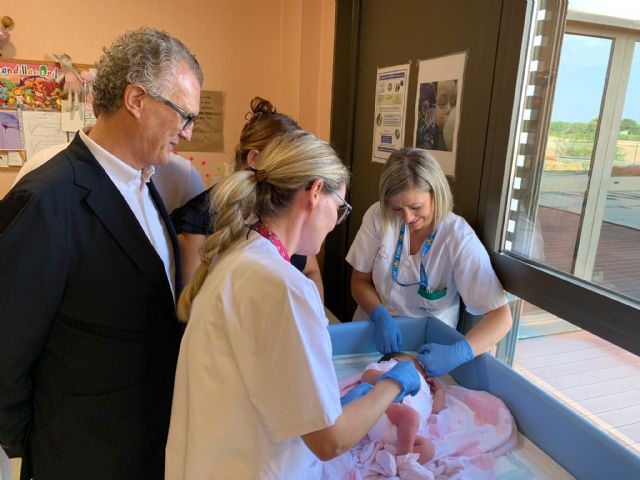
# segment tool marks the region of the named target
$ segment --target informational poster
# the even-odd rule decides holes
[[[406,95],[410,64],[377,69],[377,74],[373,141],[372,162],[385,163],[391,152],[403,147],[406,118]]]
[[[426,149],[440,164],[446,175],[455,176],[455,171],[458,131],[462,100],[461,96],[466,58],[466,52],[442,57],[419,61],[418,83],[416,95],[414,147]]]
[[[191,140],[179,143],[180,151],[191,152],[224,152],[223,131],[223,92],[217,91],[202,91],[200,98],[200,109],[197,120],[194,125]]]

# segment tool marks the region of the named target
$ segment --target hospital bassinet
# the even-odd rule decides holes
[[[521,440],[516,448],[499,460],[497,464],[497,473],[499,479],[553,478],[601,479],[606,478],[625,479],[640,478],[640,457],[591,424],[537,386],[492,356],[485,354],[451,372],[451,377],[459,384],[467,388],[487,391],[501,398],[509,408],[516,420]],[[339,378],[360,370],[375,358],[379,357],[372,341],[372,327],[369,322],[351,322],[329,325],[329,331],[332,338],[334,361]],[[460,334],[435,318],[414,319],[397,318],[404,340],[403,351],[415,351],[425,342],[450,344],[460,338]]]

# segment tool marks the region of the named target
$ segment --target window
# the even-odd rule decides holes
[[[633,449],[640,452],[640,426],[635,399],[640,397],[640,288],[640,31],[640,5],[611,1],[598,3],[599,13],[585,8],[587,1],[567,1],[545,0],[532,3],[528,33],[520,67],[521,76],[506,168],[502,210],[486,221],[487,232],[496,227],[492,259],[510,297],[515,328],[498,347],[497,356]],[[486,188],[487,205],[503,193],[490,184]],[[611,400],[612,407],[598,407]]]
[[[509,160],[504,175],[506,186],[500,191],[491,180],[483,182],[486,217],[484,225],[485,239],[493,245],[493,261],[507,291],[607,340],[636,353],[640,352],[640,224],[639,196],[635,130],[639,117],[637,44],[640,40],[637,20],[616,19],[571,10],[574,3],[558,0],[531,2],[530,19],[519,69],[521,79],[512,121]],[[623,16],[630,12],[640,18],[640,7],[628,8],[623,1]],[[490,161],[489,173],[501,172],[498,159]],[[503,348],[503,358],[510,362],[513,348]],[[499,212],[490,202],[500,197],[504,198]],[[493,228],[500,232],[491,241]],[[607,8],[617,3],[611,0]]]
[[[575,22],[569,22],[564,33],[554,96],[544,142],[531,151],[526,130],[520,135],[521,149],[516,160],[520,172],[513,179],[512,194],[503,247],[505,251],[588,281],[635,300],[640,300],[640,160],[638,153],[640,143],[640,96],[636,88],[639,68],[636,36],[621,30],[580,25]],[[535,89],[529,88],[528,102],[523,113],[525,119],[535,115]]]

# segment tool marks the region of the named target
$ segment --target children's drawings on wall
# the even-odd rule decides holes
[[[61,116],[60,112],[44,111],[23,111],[22,116],[26,155],[28,158],[38,151],[51,146],[67,142],[67,135],[60,130]]]
[[[20,132],[20,123],[18,113],[17,111],[6,111],[4,112],[0,112],[0,150],[8,151],[11,150],[21,150],[23,147]]]
[[[63,85],[56,81],[56,77],[61,73],[55,64],[21,62],[5,60],[0,62],[0,109],[8,108],[12,109],[33,108],[55,110],[59,110],[61,105],[61,98],[63,91]]]
[[[74,133],[81,128],[95,124],[95,118],[90,104],[85,101],[90,91],[90,82],[93,76],[89,65],[72,65],[70,57],[66,56],[64,68],[53,62],[44,61],[40,62],[5,59],[0,60],[0,167],[20,167],[23,162],[40,149],[68,141],[66,132]],[[70,78],[77,81],[81,85],[67,85]],[[73,92],[72,104],[65,99]]]

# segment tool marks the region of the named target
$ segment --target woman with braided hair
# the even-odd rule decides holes
[[[187,323],[178,363],[169,438],[166,450],[166,480],[226,478],[286,479],[322,478],[322,460],[332,459],[356,445],[392,402],[419,391],[419,374],[412,363],[400,362],[365,390],[341,400],[331,357],[331,343],[320,296],[313,283],[289,263],[291,254],[316,255],[327,234],[349,214],[350,206],[344,201],[349,172],[328,144],[307,132],[297,131],[275,137],[257,156],[254,169],[237,171],[216,185],[213,198],[217,213],[215,231],[205,242],[201,263],[179,301],[178,314]]]
[[[251,111],[246,114],[247,121],[242,130],[239,143],[236,148],[235,157],[235,171],[243,170],[255,166],[255,157],[274,136],[301,129],[295,120],[285,114],[279,113],[269,100],[259,97],[254,97],[250,104]],[[211,187],[170,214],[177,233],[182,257],[182,266],[183,278],[186,284],[190,280],[201,259],[201,252],[206,236],[212,234],[215,217],[214,209],[210,208]],[[323,284],[316,256],[293,255],[291,259],[293,265],[301,271],[316,284],[321,297],[324,298]]]

